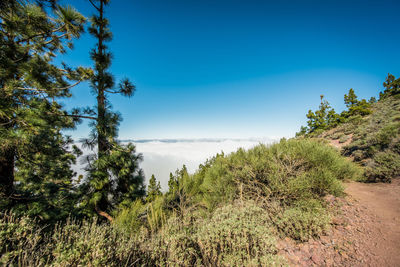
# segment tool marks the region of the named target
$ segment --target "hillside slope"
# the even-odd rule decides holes
[[[394,178],[400,176],[400,95],[394,95],[382,99],[372,105],[372,113],[366,117],[358,116],[352,117],[349,121],[322,133],[317,137],[325,139],[335,146],[341,149],[342,154],[350,158],[361,165],[365,167],[365,175],[368,181],[378,181],[389,182]]]
[[[279,243],[279,255],[283,255],[288,261],[291,266],[400,266],[400,220],[400,148],[400,94],[381,94],[381,99],[370,106],[370,114],[350,116],[333,128],[328,126],[328,130],[309,131],[304,137],[326,140],[330,145],[338,149],[342,155],[364,168],[364,178],[357,182],[350,182],[344,183],[346,197],[341,197],[326,196],[326,201],[338,212],[331,222],[332,226],[330,231],[318,238],[299,244],[287,239],[283,240]],[[369,182],[387,182],[385,183],[364,183]]]

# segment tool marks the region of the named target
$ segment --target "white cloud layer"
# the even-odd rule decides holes
[[[248,139],[244,140],[234,139],[214,139],[192,140],[154,140],[132,141],[136,144],[137,152],[143,154],[143,161],[140,166],[144,171],[146,178],[146,183],[153,173],[158,181],[159,180],[164,191],[168,189],[169,172],[174,173],[176,169],[181,168],[184,163],[191,174],[196,171],[199,165],[209,158],[222,151],[226,154],[233,152],[240,148],[248,149],[260,143],[269,144],[275,141],[277,139],[262,138],[264,139]],[[83,173],[77,165],[75,168],[79,173]]]

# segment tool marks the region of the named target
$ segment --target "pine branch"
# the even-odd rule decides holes
[[[46,90],[46,89],[31,88],[17,87],[13,89],[22,90],[34,91],[41,92],[56,91],[67,90],[79,84],[83,80],[80,80],[75,83],[71,85],[64,87],[58,88],[54,88]]]
[[[82,115],[66,114],[61,114],[59,115],[64,116],[78,118],[89,119],[96,120],[99,118],[95,117]]]
[[[52,39],[48,41],[43,43],[43,45],[46,45],[51,43],[57,40],[54,38],[60,39],[68,35],[68,33],[65,33],[63,34],[62,35],[53,37]]]
[[[50,33],[53,33],[61,31],[66,25],[64,24],[58,28],[53,30],[50,32],[43,32],[32,35],[21,40],[17,40],[16,43],[18,44],[29,41],[30,40],[34,38],[44,36]]]
[[[104,91],[108,93],[116,94],[121,93],[121,90],[117,91],[110,91],[106,89]]]
[[[100,8],[99,8],[94,4],[92,0],[89,0],[89,1],[96,10],[100,12]]]

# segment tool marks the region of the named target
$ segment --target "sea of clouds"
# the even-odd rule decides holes
[[[146,184],[153,173],[160,183],[163,191],[167,191],[170,172],[174,173],[178,169],[179,169],[185,164],[190,174],[194,173],[197,169],[199,165],[209,158],[223,151],[226,155],[240,148],[248,149],[260,144],[270,144],[277,141],[277,139],[269,138],[254,138],[250,139],[161,139],[157,140],[153,139],[145,140],[128,140],[122,141],[122,143],[133,142],[136,146],[137,152],[143,154],[143,160],[140,165],[145,174],[146,180]],[[83,165],[81,164],[74,167],[78,174],[84,174]],[[83,150],[86,155],[88,151]]]

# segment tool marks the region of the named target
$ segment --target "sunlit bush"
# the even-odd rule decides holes
[[[149,250],[151,251],[152,259],[157,266],[201,266],[201,257],[195,235],[196,231],[195,227],[191,225],[185,226],[180,218],[176,216],[172,216],[153,238],[149,244]]]
[[[31,219],[27,217],[16,217],[11,213],[0,215],[0,264],[5,266],[9,265],[18,264],[24,266],[35,266],[42,265],[45,259],[42,255],[42,248],[40,244],[46,239],[45,234],[39,226]]]
[[[400,176],[400,154],[390,151],[386,151],[384,152],[380,152],[376,154],[370,164],[366,169],[366,174],[369,181],[374,181],[379,180],[385,182],[390,182],[390,177],[396,177]]]
[[[275,239],[271,230],[271,226],[268,221],[268,217],[265,210],[259,207],[252,202],[238,202],[233,205],[231,204],[215,210],[210,219],[206,220],[200,227],[197,234],[198,244],[200,249],[204,264],[211,266],[282,266],[283,260],[276,255]]]
[[[260,145],[248,151],[240,150],[228,156],[218,158],[214,163],[204,174],[204,181],[202,185],[205,203],[211,209],[222,203],[233,200],[241,194],[249,193],[255,197],[262,197],[280,200],[282,203],[289,204],[299,199],[312,198],[319,198],[327,194],[339,195],[343,190],[339,181],[346,179],[356,179],[361,176],[361,170],[356,166],[344,158],[333,148],[320,142],[311,140],[281,140],[280,142],[271,146]],[[240,190],[244,188],[244,192]]]
[[[296,240],[305,241],[310,238],[319,236],[329,228],[331,218],[329,214],[319,201],[311,199],[312,200],[303,200],[296,203],[291,207],[289,207],[276,215],[273,221],[279,232],[282,237],[290,237]]]
[[[400,116],[400,99],[391,96],[382,99],[373,105],[373,113],[364,120],[360,125],[355,125],[350,123],[342,126],[342,131],[351,128],[351,133],[353,133],[353,139],[351,143],[344,147],[343,154],[351,157],[357,162],[366,167],[366,178],[370,181],[378,181],[389,182],[399,174],[395,171],[398,169],[397,158],[400,154],[400,147],[399,143],[400,137],[400,124],[398,120]]]
[[[69,219],[66,223],[58,224],[53,228],[43,231],[41,227],[33,221],[26,218],[15,218],[9,214],[1,217],[0,224],[0,245],[2,250],[0,261],[3,265],[28,266],[129,266],[136,264],[151,263],[150,258],[145,250],[140,249],[144,239],[139,236],[129,236],[114,228],[108,224],[99,224],[95,221],[91,222],[85,221],[79,222]]]

